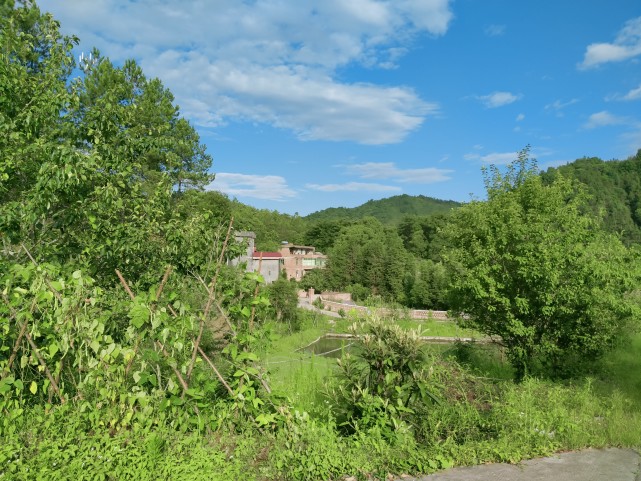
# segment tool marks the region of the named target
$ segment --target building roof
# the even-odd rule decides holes
[[[282,258],[282,254],[279,252],[272,252],[258,251],[254,251],[253,256],[251,256],[255,259],[260,259],[260,258],[264,259],[271,258]]]
[[[299,244],[295,244],[287,242],[283,242],[282,244],[281,242],[281,248],[295,248],[310,249],[315,250],[315,247],[311,246],[308,246]]]

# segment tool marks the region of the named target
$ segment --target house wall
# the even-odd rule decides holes
[[[272,258],[270,259],[263,259],[260,262],[260,273],[263,277],[266,283],[269,284],[277,280],[279,276],[282,262],[282,258]],[[254,260],[254,265],[257,271],[259,262],[260,261]]]
[[[283,266],[288,279],[301,280],[307,271],[318,268],[323,268],[327,257],[325,255],[315,252],[315,248],[310,246],[302,246],[287,243],[281,246],[280,251],[284,260]]]
[[[246,242],[246,248],[244,252],[240,257],[232,259],[228,262],[233,266],[236,266],[242,263],[246,264],[247,271],[255,271],[252,258],[255,247],[255,240],[256,236],[255,233],[247,231],[239,231],[234,234],[235,241],[240,242]]]

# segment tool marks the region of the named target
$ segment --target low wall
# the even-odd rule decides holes
[[[326,310],[337,312],[341,309],[347,314],[351,311],[354,311],[366,313],[376,313],[382,316],[393,314],[394,310],[387,309],[367,308],[369,307],[338,302],[329,299],[323,294],[320,298],[324,305]],[[446,321],[451,319],[447,316],[447,311],[425,310],[400,310],[397,312],[403,312],[403,318],[406,314],[410,319],[419,320],[426,320],[430,319]]]
[[[323,300],[339,302],[351,302],[352,300],[351,293],[337,292],[331,292],[327,291],[321,293],[321,297]]]

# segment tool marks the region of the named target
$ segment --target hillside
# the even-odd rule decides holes
[[[556,168],[551,168],[542,174],[544,179],[549,181],[559,172],[564,175],[576,179],[586,186],[590,198],[589,203],[593,213],[603,215],[604,224],[607,229],[621,234],[623,240],[628,244],[641,242],[641,149],[636,155],[625,160],[604,161],[598,158],[583,158],[566,165]]]
[[[312,222],[342,220],[356,220],[371,216],[388,225],[397,225],[403,217],[408,215],[425,216],[441,213],[445,213],[461,204],[457,202],[442,200],[424,196],[412,196],[404,194],[379,200],[371,200],[359,206],[352,208],[339,207],[326,209],[309,214],[305,219]]]

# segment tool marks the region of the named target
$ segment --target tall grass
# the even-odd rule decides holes
[[[281,325],[272,326],[274,331],[271,344],[261,356],[270,374],[271,383],[274,390],[283,394],[289,399],[295,409],[312,413],[319,413],[325,411],[325,404],[322,392],[326,380],[336,372],[336,360],[322,356],[316,356],[302,349],[329,331],[335,326],[331,319],[321,316],[315,316],[311,313],[304,316],[301,330],[293,333],[289,332]]]
[[[641,333],[637,333],[631,338],[629,343],[625,344],[605,357],[596,367],[600,371],[599,380],[600,380],[599,387],[605,395],[619,390],[623,395],[635,404],[641,412]]]

